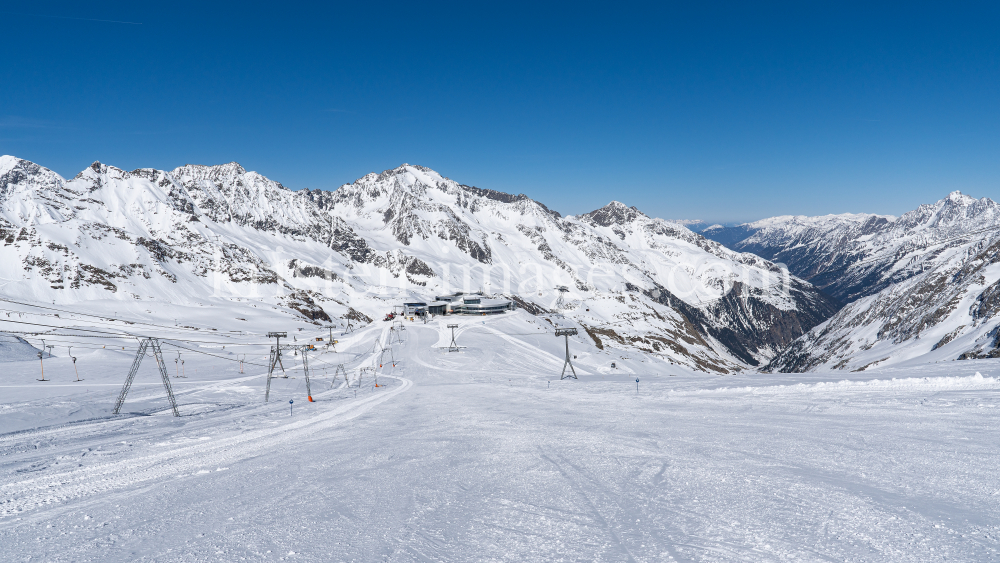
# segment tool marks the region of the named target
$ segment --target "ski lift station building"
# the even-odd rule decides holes
[[[436,315],[451,314],[477,315],[500,314],[515,308],[513,300],[488,298],[480,294],[455,293],[435,297],[435,301],[429,302],[408,302],[403,304],[404,314],[409,315],[413,314],[420,315],[427,313]]]

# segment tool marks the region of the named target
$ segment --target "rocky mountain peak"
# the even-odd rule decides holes
[[[940,236],[951,236],[981,223],[992,223],[1000,219],[1000,205],[988,198],[977,199],[954,190],[944,198],[932,204],[924,204],[900,217],[900,227],[911,229],[923,227],[938,230]]]
[[[31,162],[11,155],[2,155],[0,158],[0,174],[4,174],[12,170],[19,168],[24,168],[29,165],[39,166]]]
[[[601,208],[583,215],[592,222],[600,226],[623,225],[633,222],[639,218],[649,218],[634,206],[630,207],[618,201],[611,201],[610,203]]]
[[[120,180],[126,179],[130,177],[129,172],[116,167],[104,164],[98,161],[94,161],[90,166],[79,173],[75,178],[81,178],[88,177],[93,178],[97,176],[105,176],[111,179]]]
[[[942,201],[946,201],[951,204],[955,204],[968,205],[973,203],[976,201],[973,197],[963,194],[960,190],[956,190],[949,193],[947,197]]]
[[[196,165],[188,164],[174,169],[171,174],[179,178],[186,177],[198,180],[209,180],[215,182],[226,182],[247,174],[246,169],[234,161],[225,164],[206,166],[208,165]]]
[[[0,156],[0,178],[4,178],[4,182],[0,187],[3,187],[7,183],[13,181],[18,178],[23,178],[40,175],[59,177],[55,173],[50,170],[30,161],[9,155]]]
[[[8,155],[2,155],[0,159],[0,203],[5,203],[9,200],[13,201],[25,196],[11,196],[19,190],[23,193],[32,193],[42,191],[49,191],[61,187],[64,181],[58,174],[33,162]],[[24,200],[17,204],[22,206]]]

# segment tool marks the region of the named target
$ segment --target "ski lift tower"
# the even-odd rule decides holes
[[[179,417],[176,401],[172,391],[167,372],[166,364],[163,358],[159,340],[151,337],[139,337],[139,345],[136,356],[128,374],[124,385],[114,407],[113,414],[118,415],[143,359],[147,354],[147,350],[151,351],[157,365],[174,416]]]
[[[331,324],[327,327],[329,331],[329,341],[326,346],[330,348],[336,354],[336,345],[338,341],[333,339],[332,335],[332,331],[335,326]]]
[[[452,338],[449,347],[448,352],[456,351],[460,351],[459,347],[457,344],[454,331],[459,326],[456,324],[450,324],[446,326],[451,330],[452,334]]]
[[[566,308],[566,305],[564,299],[565,294],[569,292],[569,288],[566,286],[557,286],[555,289],[559,292],[558,295],[557,301],[555,305],[556,308],[561,310]]]
[[[302,363],[306,386],[308,402],[314,402],[311,393],[311,389],[309,373],[309,367],[307,353],[311,345],[300,345],[302,356]]]
[[[565,370],[568,365],[572,372],[571,378],[578,379],[571,361],[568,345],[568,337],[574,335],[578,335],[578,330],[575,328],[557,328],[555,332],[555,336],[564,336],[566,343],[566,356],[560,379],[566,379]]]
[[[267,332],[267,338],[276,338],[276,343],[271,349],[269,364],[269,369],[266,387],[265,402],[269,401],[269,390],[275,366],[280,366],[284,377],[287,378],[281,359],[281,351],[280,338],[287,338],[287,332]]]

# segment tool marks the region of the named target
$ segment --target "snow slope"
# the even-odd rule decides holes
[[[985,360],[847,374],[796,374],[708,376],[640,354],[620,354],[598,349],[583,335],[570,339],[581,379],[558,380],[563,339],[553,337],[550,324],[522,311],[488,319],[461,318],[457,354],[439,346],[448,322],[406,323],[400,334],[380,324],[343,336],[337,354],[325,349],[312,356],[314,403],[307,403],[299,358],[289,358],[289,379],[274,380],[271,403],[262,403],[264,382],[259,365],[241,375],[231,358],[242,351],[262,351],[253,336],[232,336],[230,346],[212,356],[188,353],[187,378],[172,378],[182,416],[173,419],[152,365],[143,365],[121,417],[108,416],[131,357],[101,347],[80,355],[82,383],[75,383],[67,358],[52,359],[53,386],[34,381],[35,362],[9,362],[0,390],[0,540],[5,560],[138,561],[239,560],[272,561],[584,560],[589,561],[988,561],[1000,557],[1000,501],[992,470],[1000,461],[1000,448],[991,435],[1000,415],[1000,384]],[[359,383],[359,367],[372,365],[376,340],[388,345],[396,365],[383,361],[376,388],[369,372]],[[330,376],[336,363],[347,363],[351,387]],[[312,338],[325,332],[306,325],[299,338]]]

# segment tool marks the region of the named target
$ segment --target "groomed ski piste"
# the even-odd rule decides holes
[[[39,337],[0,345],[0,561],[987,561],[1000,559],[1000,379],[994,360],[905,365],[857,373],[761,374],[724,375],[694,372],[644,354],[597,348],[583,330],[568,341],[578,379],[560,379],[566,341],[553,332],[572,321],[517,312],[491,317],[449,317],[393,323],[378,321],[348,333],[336,331],[336,353],[329,346],[329,330],[277,317],[219,326],[221,315],[185,310],[183,324],[132,315],[128,323],[96,314],[90,317],[31,308],[3,318],[60,339],[51,357],[31,357]],[[125,333],[159,337],[181,417],[173,417],[153,356],[145,358],[119,416],[111,413],[137,349],[136,340],[111,335]],[[315,344],[308,356],[313,403],[308,400],[300,355],[290,350],[264,403],[270,330],[288,330],[288,344]],[[454,323],[459,351],[448,352]],[[65,346],[72,342],[80,382]]]

